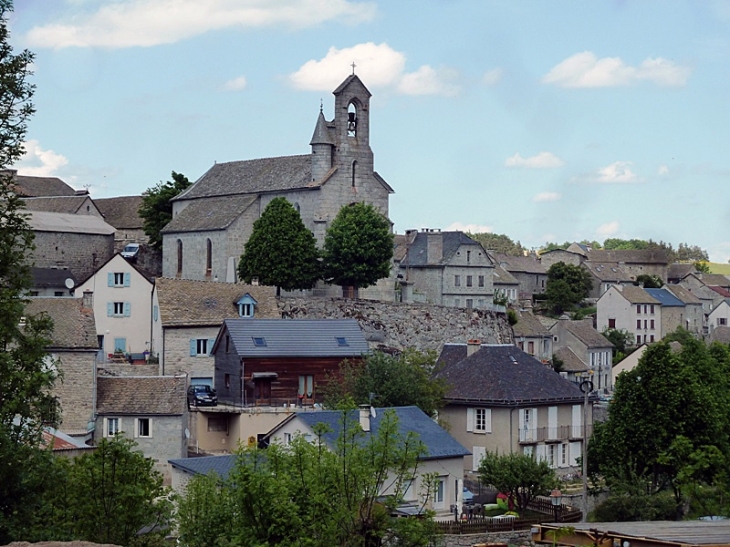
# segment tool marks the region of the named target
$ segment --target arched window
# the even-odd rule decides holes
[[[206,241],[206,276],[210,276],[212,269],[212,243],[209,237]]]
[[[300,206],[298,202],[295,202],[294,205],[295,210],[299,213],[300,213]]]
[[[354,189],[356,186],[356,173],[357,161],[353,161],[352,164],[351,185]]]
[[[177,241],[177,274],[179,277],[182,273],[183,265],[183,243],[179,238]]]
[[[357,137],[357,108],[354,103],[350,103],[348,107],[348,112],[347,133],[349,137]]]

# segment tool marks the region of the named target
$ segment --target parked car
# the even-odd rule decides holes
[[[190,386],[187,391],[187,400],[188,406],[216,406],[218,402],[218,398],[214,389],[207,385],[195,384]]]
[[[140,244],[136,243],[130,243],[124,247],[120,254],[124,258],[129,259],[127,260],[132,260],[136,259],[139,253],[140,249]]]

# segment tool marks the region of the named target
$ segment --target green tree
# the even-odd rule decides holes
[[[551,313],[557,315],[573,309],[588,295],[593,286],[593,282],[590,272],[584,268],[561,262],[557,262],[548,269],[548,277],[545,291],[547,304]]]
[[[698,261],[693,264],[697,272],[701,273],[705,273],[707,274],[711,273],[709,263],[706,261]]]
[[[363,363],[345,361],[340,367],[339,376],[330,378],[324,389],[325,406],[335,409],[350,398],[355,404],[370,404],[377,407],[387,407],[415,405],[432,417],[443,407],[443,398],[447,389],[446,383],[441,379],[431,379],[435,369],[437,355],[433,352],[420,352],[414,349],[408,349],[398,355],[390,355],[379,351],[366,356]]]
[[[172,181],[160,182],[143,193],[143,200],[138,213],[142,219],[145,233],[149,238],[150,245],[157,250],[161,250],[163,241],[160,232],[172,219],[172,199],[191,186],[191,182],[182,174],[171,171]]]
[[[393,509],[402,499],[418,469],[418,457],[424,454],[423,445],[413,433],[403,437],[398,431],[397,419],[392,412],[382,416],[377,432],[366,437],[352,411],[343,411],[339,435],[329,445],[324,438],[334,432],[317,426],[312,443],[297,435],[289,446],[274,444],[266,449],[249,448],[239,451],[236,465],[226,482],[218,482],[219,496],[214,495],[214,485],[208,481],[202,490],[197,484],[179,501],[178,525],[185,539],[194,528],[204,535],[203,523],[210,522],[210,515],[217,515],[223,522],[216,522],[208,539],[210,543],[223,530],[231,530],[228,538],[233,544],[245,546],[282,545],[315,547],[337,545],[345,547],[374,547],[384,545],[426,547],[434,536],[434,525],[429,513],[422,519],[401,519],[392,516]],[[189,511],[191,495],[206,503],[206,507]],[[380,497],[387,485],[391,488],[392,496]],[[420,503],[427,504],[430,485]]]
[[[547,495],[559,482],[554,470],[550,468],[546,460],[538,462],[529,455],[514,453],[500,455],[492,452],[486,452],[479,465],[479,476],[482,484],[491,485],[499,491],[509,495],[515,502],[521,513],[525,510],[530,502],[538,495]]]
[[[616,363],[627,355],[631,353],[629,350],[634,344],[635,339],[632,333],[624,329],[614,329],[606,328],[602,333],[603,336],[613,344],[613,362]]]
[[[656,275],[642,274],[636,277],[634,285],[641,285],[645,288],[661,288],[664,284],[660,277]]]
[[[554,250],[564,250],[568,248],[572,244],[567,241],[561,244],[554,242],[547,242],[541,247],[539,253],[543,253]]]
[[[505,254],[513,256],[524,256],[525,250],[522,246],[519,241],[515,242],[508,236],[503,234],[487,233],[466,233],[469,237],[478,242],[488,251]]]
[[[319,254],[316,245],[314,235],[304,226],[299,213],[287,199],[279,196],[270,202],[259,219],[255,221],[252,234],[245,246],[244,253],[241,257],[238,268],[239,277],[249,284],[255,277],[263,285],[277,286],[277,295],[280,289],[289,290],[312,288],[320,276]]]
[[[371,205],[363,203],[355,203],[341,208],[338,214],[327,231],[324,244],[324,257],[325,279],[344,287],[363,288],[374,284],[380,279],[389,276],[393,251],[393,235],[390,229],[390,222]]]
[[[232,538],[233,524],[231,517],[233,509],[229,488],[225,488],[217,475],[196,475],[189,481],[184,494],[177,501],[176,519],[178,523],[178,530],[181,543],[187,547],[206,547],[220,545],[224,539]]]

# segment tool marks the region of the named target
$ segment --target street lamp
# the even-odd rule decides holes
[[[585,380],[580,384],[580,388],[584,395],[583,410],[582,458],[582,513],[581,522],[586,522],[587,518],[588,505],[587,498],[587,441],[588,443],[587,434],[588,400],[589,394],[593,391],[594,387],[592,380]]]
[[[555,489],[551,491],[550,496],[552,507],[553,507],[555,522],[559,522],[559,513],[561,508],[562,498],[562,493],[559,489]]]

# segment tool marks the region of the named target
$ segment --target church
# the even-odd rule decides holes
[[[163,276],[197,280],[213,280],[235,282],[237,264],[256,221],[273,198],[284,197],[298,210],[305,225],[315,235],[318,245],[322,246],[327,228],[342,207],[358,201],[371,204],[387,217],[389,196],[394,190],[374,169],[374,158],[369,142],[370,92],[356,75],[352,74],[334,90],[335,108],[333,120],[327,122],[321,107],[310,144],[310,154],[216,163],[187,190],[173,200],[173,218],[163,230]]]

